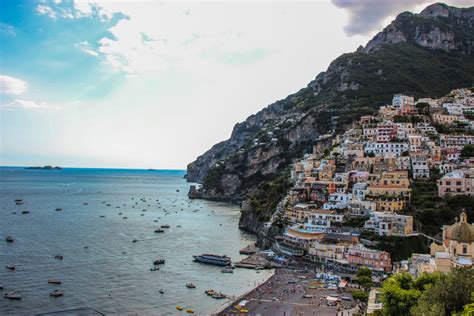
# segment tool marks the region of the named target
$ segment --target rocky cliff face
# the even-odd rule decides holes
[[[462,9],[436,4],[428,7],[421,14],[402,13],[388,26],[374,37],[366,46],[353,53],[344,54],[332,62],[326,71],[321,73],[304,88],[282,100],[275,102],[244,121],[235,125],[230,139],[216,145],[188,165],[188,181],[203,183],[202,187],[196,196],[212,199],[245,200],[246,210],[242,213],[241,226],[255,232],[274,210],[277,201],[285,195],[288,184],[283,181],[281,175],[287,176],[288,168],[294,158],[300,157],[306,152],[311,152],[315,144],[330,146],[324,140],[342,130],[362,115],[370,114],[381,105],[391,101],[393,94],[404,93],[416,96],[442,96],[454,88],[469,86],[474,82],[474,59],[471,53],[471,44],[474,39],[474,8]]]
[[[409,12],[402,13],[389,25],[382,31],[377,34],[362,50],[369,53],[379,49],[384,45],[409,42],[432,49],[440,49],[446,51],[458,51],[466,54],[471,55],[472,51],[472,43],[474,39],[474,7],[468,8],[457,8],[448,6],[440,3],[436,3],[427,7],[419,14],[413,14]]]

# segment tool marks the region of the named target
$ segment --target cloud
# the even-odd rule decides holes
[[[100,56],[99,55],[95,50],[93,50],[89,43],[86,41],[81,41],[83,42],[76,43],[75,46],[77,48],[83,52],[89,55],[96,57]]]
[[[332,0],[332,3],[339,8],[346,10],[348,13],[348,22],[344,27],[345,33],[350,36],[355,35],[369,35],[373,32],[381,30],[385,26],[384,23],[388,17],[399,15],[398,14],[405,11],[411,11],[421,5],[426,6],[436,1],[422,0],[340,0]],[[463,6],[468,6],[472,0],[449,0],[444,2],[450,5]]]
[[[51,8],[52,7],[45,5],[41,4],[37,6],[36,10],[38,14],[42,15],[46,15],[50,17],[51,19],[56,20],[57,18],[56,11]]]
[[[4,34],[10,36],[15,36],[16,34],[14,29],[13,26],[3,23],[0,22],[0,34]]]
[[[62,107],[49,105],[45,102],[39,102],[28,100],[18,99],[14,99],[13,101],[3,106],[2,107],[2,108],[7,109],[14,109],[35,110],[58,110],[62,109]]]
[[[5,75],[0,75],[0,93],[2,93],[12,95],[19,95],[23,94],[26,90],[27,89],[27,85],[25,81],[12,77]]]

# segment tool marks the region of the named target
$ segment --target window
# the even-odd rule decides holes
[[[467,245],[463,245],[462,248],[462,252],[463,254],[467,254]]]

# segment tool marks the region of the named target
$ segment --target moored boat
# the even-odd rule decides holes
[[[220,271],[223,273],[233,273],[234,272],[232,268],[225,268]]]
[[[155,271],[159,270],[159,267],[155,266],[151,268],[150,271]]]
[[[50,296],[53,297],[60,297],[64,295],[64,292],[63,292],[59,290],[55,290],[51,292],[50,291]]]
[[[196,288],[196,285],[192,283],[187,283],[186,286],[188,288]]]
[[[157,233],[164,233],[165,232],[164,229],[155,229],[154,232]]]
[[[52,278],[53,279],[48,279],[48,283],[51,284],[60,284],[62,283],[61,280]]]
[[[21,300],[21,295],[15,292],[4,293],[4,298],[6,298],[12,300]]]
[[[194,260],[199,262],[204,263],[222,266],[230,266],[231,264],[231,258],[225,255],[221,256],[222,255],[206,254],[200,254],[202,255],[197,255],[193,256]]]
[[[158,265],[163,264],[165,263],[165,259],[158,258],[154,260],[153,263],[154,265]]]
[[[185,309],[181,306],[176,306],[176,309],[180,311],[184,310]]]
[[[11,264],[9,264],[5,267],[10,270],[15,270],[16,269],[15,265]]]
[[[170,226],[168,225],[161,225],[161,228],[170,228]]]

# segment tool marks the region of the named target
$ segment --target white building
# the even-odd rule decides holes
[[[393,155],[397,157],[401,156],[402,153],[409,150],[409,144],[402,142],[390,142],[386,143],[374,142],[367,142],[364,149],[366,154],[374,153],[376,155],[380,156],[384,156],[388,154]]]
[[[413,217],[411,216],[402,215],[390,212],[371,212],[369,220],[365,222],[364,228],[375,232],[381,236],[405,236],[409,235],[413,233]]]

